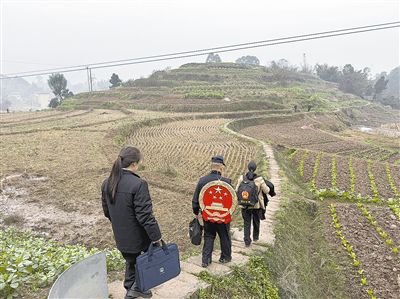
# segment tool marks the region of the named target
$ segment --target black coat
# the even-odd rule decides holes
[[[196,187],[192,201],[193,214],[198,215],[200,208],[199,201],[199,197],[201,189],[208,183],[212,181],[220,180],[229,183],[227,184],[231,184],[231,179],[226,178],[222,176],[220,172],[216,171],[211,171],[211,173],[205,176],[201,177]]]
[[[137,175],[127,170],[123,170],[123,174],[117,188],[115,199],[115,203],[111,203],[107,190],[108,182],[107,178],[102,185],[102,203],[104,214],[111,221],[117,247],[121,252],[132,253],[138,253],[147,249],[152,241],[158,241],[161,237],[161,233],[157,222],[153,214],[151,197],[150,196],[147,182],[143,180]]]

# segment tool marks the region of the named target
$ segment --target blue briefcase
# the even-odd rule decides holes
[[[163,283],[179,275],[181,270],[180,268],[179,251],[177,245],[173,243],[167,244],[162,240],[162,246],[160,247],[151,244],[147,252],[137,257],[136,262],[136,277],[135,275],[136,284],[141,291],[146,291]]]

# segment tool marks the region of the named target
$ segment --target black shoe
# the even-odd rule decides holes
[[[212,262],[212,260],[210,257],[207,262],[202,262],[202,266],[203,268],[207,268]]]
[[[222,265],[223,264],[231,262],[232,259],[230,258],[231,259],[220,258],[219,261]]]
[[[136,285],[134,284],[127,292],[125,299],[131,299],[140,297],[145,298],[150,298],[152,297],[152,293],[150,290],[146,291],[142,291],[138,289]]]
[[[251,243],[245,243],[245,247],[250,247]]]

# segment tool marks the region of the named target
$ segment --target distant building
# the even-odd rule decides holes
[[[37,103],[38,103],[40,107],[39,109],[44,109],[48,108],[48,106],[52,97],[53,96],[49,93],[37,93],[35,95],[37,99]]]

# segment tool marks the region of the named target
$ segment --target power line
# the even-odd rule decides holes
[[[112,63],[108,62],[68,67],[61,69],[53,69],[20,73],[9,74],[3,75],[8,77],[0,79],[5,79],[26,77],[50,74],[56,71],[64,73],[69,72],[73,72],[85,70],[88,68],[92,69],[96,69],[127,65],[140,64],[193,57],[207,55],[212,50],[218,50],[213,53],[222,53],[254,48],[270,46],[319,39],[331,37],[347,35],[375,31],[400,27],[400,22],[393,22],[389,23],[383,23],[388,25],[381,26],[383,24],[358,27],[353,28],[370,28],[361,30],[347,29],[335,30],[324,32],[300,35],[293,37],[287,37],[268,40],[219,47],[181,52],[136,58],[126,60],[114,61]],[[187,53],[186,55],[182,55],[182,53]]]
[[[35,73],[40,72],[51,72],[59,70],[71,69],[80,68],[93,67],[99,65],[118,63],[148,59],[160,58],[169,56],[173,56],[182,55],[201,52],[207,52],[237,47],[274,42],[289,39],[301,38],[310,36],[335,33],[346,31],[364,29],[374,27],[391,25],[400,24],[400,22],[387,22],[389,23],[384,23],[365,26],[354,27],[321,32],[292,36],[259,41],[243,43],[235,44],[224,46],[210,48],[200,49],[188,51],[178,52],[156,55],[139,57],[135,58],[93,63],[88,64],[71,66],[46,69],[39,70],[14,73],[6,74],[9,76],[27,74]]]
[[[400,24],[395,26],[388,26],[388,27],[372,29],[341,33],[339,34],[335,34],[306,38],[278,42],[259,45],[256,45],[231,49],[216,51],[213,53],[221,53],[230,52],[247,49],[263,47],[276,45],[283,44],[292,43],[310,40],[320,39],[330,37],[338,36],[347,35],[365,32],[374,31],[393,28],[400,27]],[[185,58],[191,57],[202,56],[210,53],[202,53],[200,54],[195,54],[185,55],[174,57],[170,57],[157,59],[141,61],[124,63],[116,64],[109,65],[97,66],[92,67],[92,69],[105,68],[116,66],[119,66],[135,64],[140,64],[153,62],[169,60]]]

